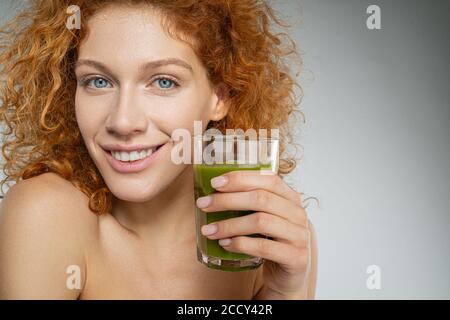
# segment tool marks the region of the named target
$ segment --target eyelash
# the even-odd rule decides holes
[[[82,86],[85,87],[90,87],[94,89],[103,89],[101,88],[97,88],[94,86],[89,86],[89,84],[90,82],[98,79],[102,79],[110,84],[111,84],[109,80],[108,80],[103,77],[97,76],[92,76],[94,77],[89,77],[82,80]],[[161,89],[161,91],[168,91],[176,88],[180,86],[180,83],[174,79],[170,77],[164,76],[160,76],[156,78],[150,83],[152,83],[158,80],[162,80],[162,79],[171,81],[174,85],[172,88],[166,89]]]

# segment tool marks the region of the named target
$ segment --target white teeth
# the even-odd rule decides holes
[[[120,151],[111,151],[112,156],[117,160],[123,161],[126,162],[130,161],[134,161],[145,158],[149,156],[153,153],[153,149],[151,148],[152,149],[142,150],[138,150],[130,152]]]
[[[120,153],[121,161],[129,161],[130,159],[130,154],[127,152],[121,151]]]
[[[112,154],[115,159],[120,160],[121,160],[120,153],[121,152],[115,151],[111,151]]]
[[[132,151],[130,154],[129,159],[130,161],[134,161],[140,158],[140,153],[139,153],[136,151]]]

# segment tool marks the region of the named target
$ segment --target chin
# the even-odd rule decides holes
[[[140,203],[148,201],[156,197],[172,185],[179,186],[179,185],[176,181],[180,177],[186,166],[171,165],[166,168],[162,168],[150,176],[140,175],[130,176],[124,175],[105,177],[104,181],[114,196],[119,200]]]
[[[111,191],[115,198],[120,199],[118,200],[137,203],[143,203],[149,201],[160,193],[156,190],[152,191],[148,191],[140,193],[133,192],[133,190],[126,190],[122,189],[120,190],[111,190]]]

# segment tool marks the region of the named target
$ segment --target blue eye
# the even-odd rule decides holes
[[[154,81],[158,81],[159,84],[162,89],[170,89],[172,84],[175,86],[173,87],[178,87],[179,85],[177,82],[169,78],[165,77],[161,77],[159,78],[158,78]]]
[[[107,88],[112,86],[110,82],[104,78],[100,77],[96,76],[98,77],[92,77],[84,80],[83,82],[83,86],[89,87],[95,89],[100,89]],[[163,91],[167,91],[173,88],[179,87],[180,86],[178,82],[167,77],[160,77],[156,79],[155,78],[154,82],[157,81],[159,86]]]
[[[90,87],[100,89],[105,88],[109,85],[110,85],[109,81],[101,77],[94,77],[85,80],[84,85]]]

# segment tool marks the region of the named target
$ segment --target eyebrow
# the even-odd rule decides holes
[[[140,72],[144,73],[148,70],[168,65],[176,65],[188,69],[193,75],[193,68],[186,62],[180,59],[176,58],[168,58],[164,59],[147,62],[139,68]],[[81,59],[76,61],[75,65],[75,69],[83,65],[90,66],[96,68],[109,75],[115,78],[112,73],[107,66],[100,62],[94,60],[86,59]]]

